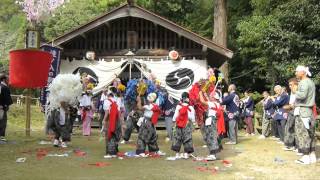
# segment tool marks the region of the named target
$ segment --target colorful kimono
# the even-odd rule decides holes
[[[147,145],[148,147],[149,152],[155,152],[159,151],[159,148],[157,142],[158,137],[156,131],[155,124],[156,126],[161,111],[158,105],[154,103],[150,103],[152,104],[146,105],[144,107],[144,117],[140,118],[138,124],[139,126],[140,124],[137,143],[137,147],[136,154],[146,153],[145,152],[146,148]]]
[[[80,100],[81,115],[81,119],[83,124],[83,135],[86,136],[90,136],[91,132],[91,123],[93,118],[93,114],[94,114],[92,110],[92,102],[91,98],[92,98],[90,95],[84,94]]]
[[[184,103],[177,105],[172,121],[176,124],[173,135],[173,143],[171,148],[173,151],[180,152],[180,150],[183,143],[185,153],[193,153],[194,151],[192,139],[192,133],[193,127],[192,123],[195,123],[195,112],[193,107],[188,104]]]

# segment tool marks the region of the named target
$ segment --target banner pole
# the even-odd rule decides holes
[[[30,133],[31,121],[31,109],[30,94],[31,94],[30,89],[27,89],[27,96],[25,97],[26,99],[26,136],[29,137],[30,137]]]

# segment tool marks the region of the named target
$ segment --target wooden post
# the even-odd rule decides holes
[[[214,3],[214,14],[213,41],[218,44],[224,47],[227,47],[227,7],[226,2],[228,0],[215,0]],[[224,75],[226,82],[229,83],[229,67],[228,60],[226,59],[224,59],[224,61],[223,65],[219,68]]]
[[[31,116],[31,105],[30,90],[27,90],[27,96],[25,97],[26,99],[26,136],[29,137],[30,137],[30,132]]]

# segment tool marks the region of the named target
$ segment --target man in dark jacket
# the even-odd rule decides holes
[[[7,111],[9,110],[9,106],[14,103],[13,102],[11,98],[11,95],[10,90],[8,86],[8,78],[6,75],[2,74],[0,74],[0,141],[6,141],[5,136],[6,129],[7,123]]]
[[[277,126],[277,130],[280,137],[280,144],[284,144],[284,134],[285,126],[288,115],[288,114],[284,108],[285,105],[289,104],[289,96],[283,89],[280,85],[276,85],[278,86],[275,86],[274,91],[276,92],[276,96],[271,98],[273,101],[273,103],[276,108],[276,110],[273,118],[276,122]]]
[[[228,87],[229,95],[225,97],[224,97],[221,104],[224,105],[226,105],[226,111],[228,118],[228,134],[230,141],[228,142],[225,143],[227,144],[236,144],[237,142],[237,132],[238,126],[237,121],[239,117],[239,107],[240,101],[239,97],[236,93],[236,86],[233,84],[232,84]]]
[[[260,139],[264,139],[270,135],[271,131],[271,124],[273,120],[273,115],[275,111],[274,109],[273,102],[268,92],[266,91],[264,92],[263,93],[264,98],[263,101],[263,107],[264,113],[262,125],[262,135],[258,138]]]

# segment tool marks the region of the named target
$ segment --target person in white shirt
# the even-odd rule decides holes
[[[83,135],[86,136],[90,136],[91,132],[91,123],[93,118],[93,114],[92,107],[93,107],[91,91],[87,90],[82,96],[80,100],[81,116],[82,121],[83,125]]]
[[[148,103],[147,105],[142,106],[141,98],[139,95],[137,98],[137,106],[139,110],[143,111],[144,114],[142,118],[140,118],[138,123],[137,123],[139,127],[139,132],[138,136],[136,154],[140,157],[146,157],[145,151],[147,146],[148,146],[148,148],[149,152],[158,154],[159,155],[165,155],[165,153],[164,153],[159,150],[158,143],[157,144],[158,137],[156,131],[156,125],[161,112],[160,108],[159,107],[155,102],[158,96],[154,93],[150,93],[147,97]]]
[[[290,96],[289,105],[287,105],[283,108],[288,112],[288,116],[287,121],[285,126],[284,141],[285,146],[283,149],[286,151],[291,151],[295,150],[295,143],[296,139],[295,130],[295,123],[294,110],[295,98],[295,94],[294,94],[291,92]],[[289,88],[292,89],[298,86],[298,81],[296,78],[292,78],[290,79],[289,80]]]
[[[188,159],[190,155],[190,154],[194,152],[192,137],[193,126],[195,126],[195,111],[193,107],[194,106],[189,105],[189,94],[185,91],[182,95],[180,104],[178,104],[175,110],[172,120],[175,124],[173,136],[173,143],[171,149],[176,152],[176,159],[181,159],[179,158]],[[184,147],[184,153],[179,154],[182,144]]]
[[[216,154],[221,150],[218,142],[217,123],[217,112],[220,107],[220,103],[217,101],[221,98],[214,91],[210,94],[207,102],[204,98],[204,92],[201,91],[199,94],[200,102],[208,107],[208,115],[206,120],[205,121],[205,140],[207,144],[207,146],[209,150],[209,154],[207,158],[205,159],[211,161],[216,160]]]
[[[121,127],[119,118],[120,116],[120,108],[121,104],[119,104],[120,102],[116,100],[115,94],[115,90],[112,88],[110,88],[107,99],[105,99],[103,107],[104,111],[105,109],[104,126],[104,130],[106,133],[106,154],[103,158],[112,158],[117,157],[118,150],[118,146],[121,136]]]

